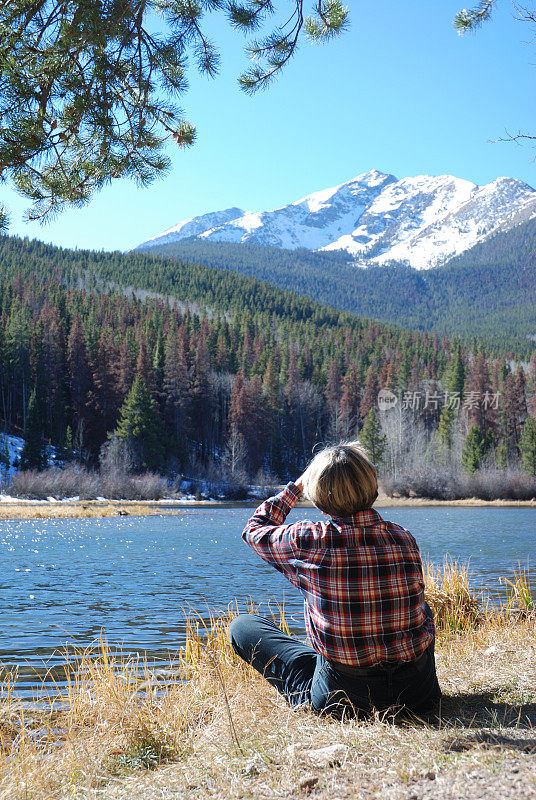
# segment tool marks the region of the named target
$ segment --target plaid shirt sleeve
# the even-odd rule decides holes
[[[296,571],[296,563],[300,558],[300,554],[315,535],[318,523],[303,521],[288,525],[283,524],[289,512],[301,497],[301,491],[294,483],[288,483],[284,490],[261,504],[249,520],[242,534],[242,538],[260,556],[268,563],[284,574],[294,585],[299,586]]]

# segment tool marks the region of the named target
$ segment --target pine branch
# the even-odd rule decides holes
[[[457,13],[453,22],[454,27],[461,34],[475,30],[491,18],[491,13],[497,0],[483,0],[471,10],[464,9]]]
[[[174,102],[187,88],[185,69],[187,57],[193,55],[198,70],[214,78],[219,68],[219,53],[204,31],[204,16],[222,10],[233,28],[245,31],[258,29],[276,12],[276,0],[86,0],[75,3],[68,0],[2,0],[0,10],[0,178],[8,180],[34,204],[29,216],[45,220],[65,206],[86,203],[93,193],[114,178],[131,177],[144,184],[158,176],[170,161],[166,157],[156,155],[169,137],[182,148],[195,142],[195,129]],[[267,85],[296,52],[304,24],[302,0],[293,0],[291,16],[250,49],[250,55],[258,62],[241,82],[249,92]],[[338,0],[316,0],[317,31],[309,34],[318,40],[327,39],[344,26],[345,11]],[[157,11],[166,20],[162,33],[148,32],[144,22]]]
[[[310,40],[316,42],[324,42],[333,38],[346,30],[349,24],[349,15],[348,8],[343,5],[339,0],[318,0],[315,9],[315,17],[308,17],[305,21],[305,30]]]

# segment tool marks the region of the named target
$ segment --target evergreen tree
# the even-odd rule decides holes
[[[421,386],[423,376],[422,371],[423,373],[420,353],[415,352],[413,356],[407,389],[411,392],[414,392],[419,390]]]
[[[531,357],[529,365],[529,386],[528,409],[531,414],[536,417],[536,352],[534,352]]]
[[[461,399],[463,395],[465,380],[465,369],[461,355],[461,345],[458,343],[453,353],[447,369],[445,380],[445,388],[450,393],[458,393]]]
[[[324,393],[326,408],[328,419],[328,428],[332,437],[338,436],[338,421],[340,409],[340,404],[342,392],[342,387],[341,383],[342,379],[338,364],[333,358],[328,367],[326,387]]]
[[[251,370],[252,358],[251,348],[252,346],[249,328],[246,325],[242,339],[241,350],[239,357],[242,371],[246,377],[250,375]]]
[[[125,400],[120,410],[120,417],[118,425],[114,432],[118,439],[129,443],[137,457],[137,468],[150,469],[156,469],[162,462],[164,454],[164,447],[162,441],[162,430],[157,415],[154,402],[140,374],[135,377],[132,387]]]
[[[116,389],[121,402],[123,401],[132,385],[134,376],[134,371],[133,360],[127,340],[123,339],[120,344],[119,348],[118,359],[115,370],[116,374]]]
[[[402,353],[397,376],[396,387],[397,391],[403,392],[407,390],[411,369],[411,352],[403,342]]]
[[[159,330],[156,340],[152,361],[153,373],[155,377],[156,389],[156,398],[160,409],[163,409],[165,399],[162,388],[164,371],[165,357],[165,353],[164,344],[161,332]]]
[[[524,472],[536,478],[536,421],[533,416],[528,416],[522,430],[519,445],[521,456],[521,466]]]
[[[209,372],[209,359],[207,350],[204,340],[198,340],[195,352],[190,390],[191,404],[190,423],[194,437],[200,446],[201,459],[205,460],[211,451],[211,432],[214,415],[214,395],[211,384]]]
[[[521,431],[520,421],[518,416],[519,408],[518,386],[514,377],[511,372],[508,372],[503,380],[502,403],[501,417],[502,427],[502,432],[506,441],[508,452],[508,460],[513,463],[519,458],[519,439]]]
[[[265,430],[267,437],[267,461],[271,469],[278,474],[282,471],[281,448],[281,428],[282,408],[278,372],[274,362],[274,358],[271,354],[268,358],[263,378],[263,393],[266,404],[266,418],[264,424]]]
[[[165,359],[163,373],[163,388],[165,407],[165,417],[179,451],[183,448],[183,440],[187,426],[187,412],[189,401],[189,380],[185,353],[182,343],[178,337],[177,331],[174,326],[167,335],[165,350]]]
[[[73,459],[74,451],[74,443],[72,429],[70,425],[68,425],[66,431],[64,443],[63,448],[63,456],[64,460],[69,461]]]
[[[469,431],[465,441],[464,447],[462,451],[462,465],[465,472],[469,474],[474,474],[479,468],[483,457],[486,451],[488,443],[481,429],[478,425],[473,425]]]
[[[359,440],[366,452],[369,458],[376,467],[380,467],[383,461],[387,442],[385,435],[383,435],[379,421],[374,408],[371,408],[364,423],[363,427],[360,433]]]
[[[43,419],[40,409],[41,404],[38,399],[35,388],[33,389],[30,396],[26,417],[26,426],[24,431],[25,443],[21,454],[20,467],[24,470],[32,469],[41,470],[45,468],[47,464],[47,459],[46,450],[43,438]]]
[[[11,404],[13,409],[9,423],[25,426],[25,416],[28,405],[28,395],[31,387],[30,374],[31,348],[31,336],[30,332],[32,324],[31,315],[27,304],[22,305],[17,295],[13,300],[9,316],[5,323],[4,349],[5,363],[7,370],[7,378],[12,387],[12,393]]]
[[[495,457],[496,467],[501,470],[506,470],[508,466],[508,449],[506,441],[503,436],[499,441],[496,447],[495,452]]]
[[[342,438],[347,439],[355,436],[358,419],[358,396],[359,390],[357,368],[353,362],[344,378],[339,410],[338,426]]]
[[[136,368],[136,373],[140,375],[152,397],[156,399],[157,389],[157,383],[150,356],[146,336],[140,331],[139,338],[139,347]]]
[[[117,362],[117,355],[110,329],[103,329],[99,338],[92,360],[92,390],[90,396],[90,403],[92,414],[92,437],[89,443],[93,451],[97,453],[101,445],[106,439],[108,432],[116,425],[119,403],[119,399],[116,390],[116,378],[114,366]]]
[[[67,344],[68,383],[70,391],[71,408],[76,419],[84,417],[87,421],[89,396],[91,388],[91,371],[80,314],[77,311],[73,318]]]
[[[519,439],[527,417],[526,388],[525,374],[523,369],[519,364],[516,370],[514,395],[516,431],[518,439]]]
[[[254,375],[251,379],[247,388],[247,413],[246,418],[247,432],[246,441],[248,449],[248,466],[251,475],[255,475],[262,466],[266,456],[267,447],[270,440],[270,430],[267,425],[268,411],[268,405],[263,390],[260,375]]]
[[[162,333],[159,329],[157,336],[153,356],[153,369],[157,382],[160,383],[162,379],[165,357],[164,342]]]
[[[65,349],[63,328],[61,323],[59,303],[53,306],[46,301],[42,310],[40,318],[43,324],[44,340],[43,356],[44,362],[45,390],[43,394],[47,424],[47,434],[52,440],[62,442],[67,422],[66,418],[65,365],[64,353]]]
[[[451,407],[446,404],[442,409],[440,416],[438,428],[438,433],[441,444],[448,450],[450,450],[452,445],[452,427],[454,419],[454,413]]]
[[[361,419],[366,420],[370,412],[375,406],[377,402],[378,392],[379,388],[378,383],[378,376],[377,369],[375,364],[371,364],[367,372],[362,398],[360,404],[359,411]]]

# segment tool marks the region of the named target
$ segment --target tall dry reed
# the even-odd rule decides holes
[[[441,567],[435,566],[429,562],[424,564],[425,580],[425,597],[433,612],[436,628],[439,633],[462,631],[480,621],[484,612],[485,605],[482,595],[474,592],[471,588],[469,582],[468,567],[447,557]]]

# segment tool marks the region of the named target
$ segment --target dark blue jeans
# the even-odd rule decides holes
[[[308,646],[285,634],[272,621],[253,614],[242,614],[233,620],[229,629],[231,644],[236,653],[259,672],[294,706],[310,704],[314,711],[339,716],[353,716],[360,711],[408,708],[413,711],[424,711],[440,699],[441,694],[436,675],[433,642],[417,662],[402,662],[391,665],[383,665],[351,674],[344,672]]]

